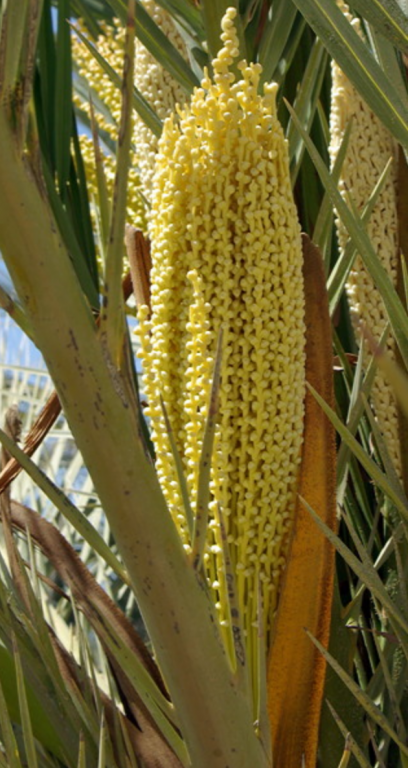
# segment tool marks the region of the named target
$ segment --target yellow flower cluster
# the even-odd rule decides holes
[[[104,106],[104,113],[98,110],[98,122],[101,129],[106,131],[115,143],[117,139],[121,110],[121,93],[119,88],[114,84],[101,66],[78,36],[74,34],[72,40],[72,52],[74,60],[79,72],[86,80],[90,93],[96,94]],[[124,26],[115,18],[112,25],[103,24],[103,32],[96,41],[96,47],[101,55],[120,76],[123,70],[125,36],[126,32]],[[90,110],[89,99],[80,97],[76,92],[74,99],[78,106],[90,117]],[[85,36],[88,32],[80,21],[77,26]]]
[[[139,314],[145,389],[155,445],[160,482],[187,550],[191,544],[160,401],[162,396],[183,464],[193,508],[197,500],[198,469],[217,340],[221,327],[223,332],[219,413],[212,463],[210,517],[206,564],[208,578],[214,589],[222,623],[228,625],[222,564],[219,516],[222,512],[237,583],[239,603],[249,643],[256,642],[258,591],[260,585],[265,612],[269,617],[275,607],[294,508],[303,431],[304,397],[304,300],[300,230],[291,190],[286,142],[275,112],[276,85],[265,85],[263,95],[258,94],[261,65],[242,62],[238,65],[241,76],[237,82],[230,68],[239,51],[234,25],[235,9],[228,9],[223,21],[223,47],[213,63],[213,80],[207,74],[192,96],[191,104],[166,121],[159,147],[154,181],[150,230],[152,244],[151,309],[141,307]]]
[[[167,71],[154,58],[138,39],[136,45],[136,57],[135,84],[150,105],[155,111],[160,119],[164,120],[175,110],[176,104],[183,104],[185,100],[185,94],[182,88]],[[155,160],[158,148],[158,139],[145,124],[140,117],[136,117],[135,128],[135,139],[144,194],[150,202],[151,196]],[[187,53],[185,45],[170,15],[152,0],[143,0],[144,7],[166,36],[183,57],[187,59]]]
[[[129,174],[128,192],[127,201],[127,223],[143,230],[146,230],[146,224],[145,209],[140,192],[140,182],[138,177],[132,167]],[[95,213],[95,207],[92,203],[98,199],[98,191],[96,175],[95,156],[93,140],[83,134],[80,138],[81,150],[84,164],[89,196],[91,201],[91,214],[93,218],[96,232],[97,224]],[[103,156],[104,171],[110,200],[112,200],[113,194],[113,187],[116,169],[116,161],[115,156],[110,153],[105,153]]]
[[[74,35],[72,41],[73,55],[80,74],[86,78],[90,90],[95,100],[95,94],[103,105],[103,110],[98,109],[98,104],[94,103],[95,110],[99,127],[106,132],[116,144],[121,112],[121,91],[112,82],[101,66],[78,37]],[[96,44],[101,55],[108,60],[109,64],[116,72],[121,73],[123,69],[125,30],[118,20],[114,20],[112,25],[104,25],[103,33],[99,37]],[[137,155],[133,151],[129,174],[127,208],[127,223],[144,230],[146,229],[146,216],[145,207],[141,193],[141,185],[137,169]],[[82,134],[80,141],[90,199],[95,202],[98,198],[98,193],[96,177],[95,156],[93,142],[88,136]],[[101,145],[105,174],[109,193],[112,201],[114,179],[116,166],[115,156]],[[76,94],[75,100],[79,107],[90,117],[90,103]],[[92,204],[91,212],[96,232],[97,230],[97,220],[95,206]],[[84,26],[79,24],[81,31],[85,34]]]
[[[350,195],[357,209],[361,213],[390,158],[396,159],[396,147],[392,136],[369,107],[336,63],[332,63],[332,97],[330,126],[331,134],[330,152],[332,165],[335,161],[345,130],[352,119],[352,125],[350,139],[339,182],[339,189],[345,200]],[[367,232],[383,265],[387,270],[394,284],[397,280],[398,258],[398,234],[396,180],[396,162],[394,162],[385,184],[374,208],[367,226]],[[361,334],[361,322],[365,325],[377,341],[381,336],[389,319],[379,292],[367,271],[360,256],[357,256],[347,283],[347,291],[353,320],[357,334]],[[401,473],[401,458],[398,428],[398,415],[396,402],[391,388],[380,371],[378,370],[372,392],[374,406],[379,425],[385,437],[390,455],[398,472]],[[344,251],[349,235],[339,218],[336,223],[340,249]],[[345,5],[341,4],[343,12],[360,34],[359,21],[352,18]],[[388,354],[395,358],[395,342],[391,339],[388,345]]]
[[[85,77],[91,93],[103,104],[102,110],[95,104],[99,127],[109,135],[112,140],[116,142],[121,111],[121,93],[81,40],[74,34],[72,44],[73,56],[80,75]],[[177,103],[182,104],[186,98],[183,90],[167,71],[158,63],[144,46],[136,38],[135,84],[145,98],[160,118],[164,120],[176,107]],[[135,191],[140,188],[146,199],[150,202],[155,159],[158,148],[158,139],[137,114],[135,114],[134,137],[135,149],[131,165],[132,170],[130,176],[130,193],[133,199],[140,194]],[[111,25],[103,24],[103,33],[98,38],[96,45],[101,55],[117,73],[121,73],[123,68],[125,29],[116,18]],[[170,15],[152,0],[142,0],[146,10],[179,52],[187,59],[186,47]],[[80,109],[90,117],[90,102],[76,93],[75,100]],[[139,227],[141,211],[141,202],[135,198],[128,208],[137,210],[137,216],[130,223]],[[91,164],[88,159],[87,168],[92,176]],[[84,26],[79,23],[79,30],[86,34]]]

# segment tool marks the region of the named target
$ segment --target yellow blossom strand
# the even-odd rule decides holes
[[[182,104],[185,100],[185,94],[182,88],[174,79],[156,60],[140,41],[136,38],[135,84],[150,105],[163,121],[175,110],[177,104]],[[73,55],[80,74],[85,77],[90,89],[104,105],[104,113],[98,110],[98,124],[116,143],[121,110],[121,93],[119,88],[114,84],[101,66],[78,37],[73,36]],[[139,116],[135,114],[134,142],[135,150],[131,167],[139,171],[144,196],[150,202],[155,159],[158,147],[158,139]],[[101,24],[103,32],[97,39],[96,44],[99,52],[117,73],[121,73],[123,68],[125,29],[118,20],[114,19],[111,25]],[[186,47],[170,15],[152,0],[142,0],[143,6],[173,45],[183,57],[187,58]],[[90,103],[76,92],[75,99],[78,106],[90,117]],[[78,26],[82,33],[87,34],[84,25],[79,22]]]
[[[137,38],[136,43],[136,55],[135,84],[160,119],[164,120],[175,110],[176,104],[183,104],[185,100],[185,93],[177,82],[157,61]],[[146,125],[141,118],[137,116],[135,124],[135,140],[144,194],[149,202],[151,197],[155,160],[158,148],[158,139]],[[187,59],[186,47],[170,15],[153,0],[142,0],[143,6],[173,45],[179,51],[183,57]]]
[[[72,41],[73,55],[80,74],[86,77],[90,90],[104,104],[105,113],[97,109],[98,104],[94,104],[99,128],[106,132],[116,144],[121,111],[121,91],[112,81],[81,40],[74,35]],[[118,20],[114,19],[112,25],[103,24],[103,33],[98,38],[96,45],[101,55],[109,61],[110,66],[119,73],[123,71],[125,30]],[[127,210],[127,223],[143,230],[146,230],[146,215],[145,206],[141,193],[141,186],[137,168],[136,152],[132,152],[128,183]],[[96,175],[94,143],[88,136],[80,135],[80,142],[88,188],[91,201],[98,201],[98,192]],[[102,153],[104,169],[108,190],[112,199],[116,162],[115,155],[100,143]],[[90,117],[90,101],[82,99],[76,92],[75,99],[78,106]],[[97,224],[94,205],[91,205],[91,214],[96,232]],[[83,23],[78,22],[79,29],[86,34]]]
[[[134,173],[130,175],[130,181],[128,186],[127,209],[127,223],[144,230],[146,229],[146,225],[145,210],[140,193],[140,185],[137,177]],[[91,200],[98,200],[98,195],[95,161],[95,154],[93,140],[83,134],[80,138],[81,151],[84,164],[88,190]],[[113,193],[113,186],[115,175],[115,157],[111,154],[104,154],[103,159],[104,171],[108,189],[111,200]],[[92,205],[91,214],[95,222],[94,209]]]
[[[396,146],[393,138],[335,62],[332,63],[332,99],[330,124],[331,136],[330,155],[333,166],[346,128],[351,120],[353,121],[346,156],[342,166],[339,188],[345,200],[349,194],[360,213],[367,202],[389,159],[394,157],[394,162],[367,225],[367,232],[378,255],[393,283],[397,284],[398,256],[398,234],[396,176]],[[365,324],[374,337],[379,340],[389,319],[378,289],[366,269],[360,256],[357,256],[347,283],[347,291],[353,321],[357,335],[361,334],[361,323]],[[385,379],[381,371],[377,371],[372,393],[374,407],[380,428],[384,435],[390,455],[397,471],[401,475],[401,456],[398,429],[398,414],[396,402],[391,388]],[[337,219],[336,224],[340,250],[344,252],[349,236],[341,221]],[[351,16],[345,4],[339,6],[361,35],[359,21]],[[395,360],[395,341],[390,339],[387,346],[387,353]]]
[[[239,63],[241,78],[236,82],[230,68],[239,51],[234,25],[235,9],[228,9],[223,20],[223,47],[213,63],[213,80],[206,74],[201,87],[193,93],[191,104],[166,121],[159,149],[154,180],[150,232],[152,243],[151,322],[146,328],[147,307],[139,313],[146,390],[160,482],[187,548],[190,542],[178,490],[176,473],[159,404],[159,394],[163,398],[187,477],[191,499],[196,500],[198,462],[207,411],[210,381],[218,333],[223,328],[222,363],[219,414],[212,469],[209,538],[206,565],[222,625],[229,622],[222,582],[221,539],[217,510],[221,510],[238,588],[238,598],[249,648],[256,643],[258,590],[260,583],[266,616],[271,616],[276,604],[294,509],[303,430],[304,372],[304,302],[300,230],[291,190],[286,142],[275,112],[276,85],[265,85],[263,95],[259,95],[260,64]]]
[[[99,63],[81,40],[74,34],[72,40],[72,51],[74,60],[78,68],[79,74],[85,78],[90,91],[97,95],[105,107],[105,115],[98,111],[98,122],[101,129],[105,131],[116,142],[121,111],[121,91],[112,81]],[[126,32],[125,28],[118,19],[114,19],[111,25],[101,23],[103,32],[98,38],[95,44],[99,52],[109,63],[112,68],[120,75],[123,69],[125,36]],[[78,106],[90,117],[90,109],[89,100],[82,98],[75,92],[74,99]],[[78,25],[79,30],[86,36],[87,31],[83,23],[79,20]]]

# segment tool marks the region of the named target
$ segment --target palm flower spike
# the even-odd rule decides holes
[[[236,10],[229,8],[222,21],[222,47],[213,63],[213,76],[206,75],[188,105],[166,120],[156,159],[149,235],[151,239],[150,305],[139,305],[138,314],[147,408],[156,454],[156,468],[162,489],[191,562],[202,564],[219,615],[219,624],[233,669],[237,664],[236,629],[238,615],[249,665],[255,721],[260,717],[259,702],[263,697],[261,632],[264,627],[269,651],[268,695],[274,755],[278,765],[315,768],[317,736],[325,667],[304,631],[305,626],[327,646],[332,592],[333,552],[297,496],[300,491],[308,503],[332,528],[335,524],[333,431],[306,387],[306,378],[330,403],[332,355],[323,277],[318,251],[306,238],[302,240],[291,189],[286,141],[276,115],[276,84],[265,84],[262,96],[258,91],[262,66],[241,61],[235,68],[241,75],[237,81],[231,69],[239,53],[234,21]],[[184,507],[185,496],[180,481],[180,463],[192,511],[207,507],[202,490],[203,444],[207,444],[211,382],[214,363],[220,364],[219,404],[211,457],[205,545],[200,551]],[[217,358],[216,345],[222,331],[222,352]]]
[[[158,63],[144,45],[137,38],[134,84],[160,119],[164,120],[175,108],[177,103],[182,104],[185,99],[184,91],[171,75]],[[108,117],[99,112],[98,119],[100,127],[115,141],[120,117],[121,105],[121,92],[92,54],[86,44],[85,30],[79,25],[77,29],[78,36],[73,37],[73,53],[80,74],[85,76],[93,92],[105,107]],[[136,152],[132,160],[131,184],[129,185],[130,199],[128,205],[140,204],[140,198],[137,194],[139,183],[134,169],[138,167],[144,196],[150,202],[155,158],[158,146],[157,137],[136,113],[135,119],[134,140]],[[105,25],[97,41],[97,47],[100,55],[108,61],[113,70],[120,73],[123,59],[125,33],[118,20],[114,20],[112,25]],[[186,47],[171,16],[153,0],[142,0],[142,4],[157,25],[183,57],[187,58]],[[95,185],[94,180],[92,143],[83,136],[81,140],[91,189]],[[76,94],[75,99],[79,107],[90,117],[90,104],[80,95]],[[109,162],[108,171],[112,170]]]
[[[185,94],[182,88],[175,80],[154,58],[144,45],[137,39],[136,48],[135,85],[162,121],[174,110],[177,104],[183,104],[185,100]],[[143,191],[149,202],[151,198],[155,158],[158,148],[158,139],[146,125],[140,117],[136,115],[135,128],[135,144],[137,148],[138,160]],[[171,16],[153,0],[142,0],[143,5],[158,26],[183,57],[187,60],[187,53],[185,44]]]
[[[88,191],[91,201],[98,201],[100,196],[98,181],[98,171],[103,175],[107,189],[112,193],[116,168],[116,159],[113,153],[106,150],[99,142],[98,129],[108,135],[113,144],[116,143],[121,111],[121,91],[104,70],[101,63],[93,56],[92,45],[88,39],[84,28],[79,21],[74,28],[75,33],[72,38],[73,55],[79,74],[85,78],[91,95],[88,99],[81,93],[76,92],[74,98],[77,105],[89,118],[92,127],[93,139],[83,133],[80,137],[81,150],[84,163]],[[125,39],[125,32],[118,20],[114,20],[112,25],[103,25],[103,32],[96,41],[96,46],[101,57],[109,62],[110,67],[117,73],[121,71],[124,53]],[[137,171],[138,163],[138,154],[132,150],[132,167],[129,178],[127,201],[127,219],[142,229],[146,229],[146,212],[142,194],[140,177]],[[96,231],[101,227],[96,215],[97,206],[92,205],[91,212]],[[99,101],[103,108],[95,109]]]
[[[361,211],[368,201],[388,162],[392,158],[391,169],[379,194],[367,224],[367,232],[396,289],[398,284],[400,251],[398,217],[397,178],[398,174],[397,147],[395,140],[364,100],[334,60],[332,66],[332,97],[330,123],[331,138],[330,149],[331,162],[333,166],[347,126],[352,121],[349,141],[339,180],[339,191],[345,199],[349,194],[357,210]],[[370,335],[378,341],[381,337],[388,322],[388,316],[379,290],[373,281],[358,254],[349,275],[346,287],[353,322],[357,336],[361,336],[361,328],[366,327]],[[400,418],[393,390],[382,371],[378,369],[371,393],[376,417],[398,476],[403,474],[401,449]],[[340,251],[344,251],[348,240],[348,233],[338,217],[336,225]],[[339,3],[342,10],[361,36],[362,32],[359,20],[352,17],[346,4]],[[386,350],[391,360],[396,360],[396,345],[394,339],[389,337]]]

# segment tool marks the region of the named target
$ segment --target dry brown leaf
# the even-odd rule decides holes
[[[268,705],[272,731],[274,764],[288,768],[315,768],[316,761],[319,723],[324,684],[325,663],[305,633],[305,627],[327,647],[329,636],[334,568],[334,551],[299,499],[297,504],[294,529],[276,617],[274,621],[268,667]],[[303,234],[306,336],[306,379],[332,408],[334,403],[333,387],[331,330],[321,254],[307,236]],[[335,475],[335,435],[331,424],[311,394],[307,391],[305,405],[305,428],[303,454],[298,487],[298,492],[331,528],[336,528]]]

